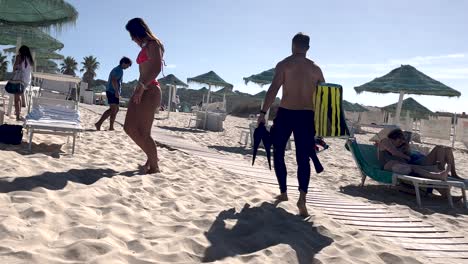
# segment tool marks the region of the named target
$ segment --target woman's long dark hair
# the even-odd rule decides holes
[[[147,24],[146,24],[142,18],[134,18],[130,20],[129,20],[126,26],[126,29],[130,34],[133,38],[136,38],[141,40],[145,38],[148,38],[154,40],[159,46],[161,49],[163,55],[165,50],[163,44],[150,29]]]
[[[22,45],[18,51],[19,63],[25,62],[25,66],[27,67],[28,65],[28,61],[32,66],[34,65],[34,61],[32,57],[31,52],[28,46]]]

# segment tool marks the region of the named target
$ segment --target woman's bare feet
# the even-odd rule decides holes
[[[434,178],[444,181],[447,181],[448,175],[451,170],[451,168],[450,163],[443,171],[436,173],[432,174],[434,175]]]
[[[145,174],[152,174],[159,173],[162,171],[158,168],[160,167],[151,168],[151,166],[146,172]]]
[[[147,160],[145,164],[141,166],[140,167],[141,172],[142,170],[142,174],[150,174],[157,173],[161,172],[157,163],[155,165],[151,166],[149,160]],[[159,158],[157,158],[157,162],[159,162]]]

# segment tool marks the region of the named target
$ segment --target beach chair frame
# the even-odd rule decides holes
[[[389,186],[393,186],[394,187],[403,183],[409,183],[414,186],[416,197],[418,207],[422,207],[421,197],[419,187],[436,188],[448,189],[448,200],[450,207],[453,207],[453,201],[451,195],[451,188],[460,188],[463,198],[464,206],[468,208],[466,193],[466,186],[464,182],[452,180],[444,181],[411,176],[409,175],[405,175],[389,172],[384,172],[391,175],[391,179],[389,179],[385,182],[379,181],[379,182]],[[346,141],[346,146],[351,153],[354,160],[360,172],[362,177],[360,186],[363,187],[365,183],[366,178],[370,177],[374,179],[373,175],[368,174],[359,161],[354,152],[352,144],[355,143],[358,148],[359,146],[355,138],[351,137]]]
[[[40,89],[36,96],[31,93],[29,99],[33,108],[42,105],[51,104],[78,111],[79,99],[77,85],[80,81],[79,78],[69,77],[62,77],[59,75],[46,75],[40,74],[42,78],[38,81],[40,84]],[[52,123],[48,122],[43,122],[40,120],[34,120],[26,119],[23,126],[27,129],[27,133],[29,141],[27,150],[32,151],[32,142],[34,134],[50,134],[54,135],[67,136],[67,144],[69,141],[69,137],[73,137],[72,148],[72,156],[75,151],[76,138],[79,133],[83,131],[81,124],[62,121],[57,121]],[[47,88],[47,81],[43,80],[49,80],[62,81],[69,83],[69,88],[64,88],[63,90],[51,89]],[[48,98],[43,96],[51,93],[63,98]],[[70,86],[74,83],[75,87]]]

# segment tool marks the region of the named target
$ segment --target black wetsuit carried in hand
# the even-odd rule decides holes
[[[298,166],[297,174],[299,185],[299,190],[307,193],[310,177],[310,165],[309,158],[311,158],[314,164],[317,173],[323,172],[323,168],[319,161],[315,151],[315,138],[314,111],[310,110],[291,110],[280,107],[274,120],[271,130],[271,134],[273,142],[274,154],[274,167],[281,193],[286,192],[287,188],[286,184],[287,172],[284,157],[287,143],[292,132],[294,135],[296,150],[296,159]]]

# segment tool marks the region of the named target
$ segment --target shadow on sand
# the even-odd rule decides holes
[[[346,194],[357,197],[362,197],[371,201],[380,202],[389,205],[396,204],[405,205],[422,214],[428,215],[436,213],[451,215],[455,216],[461,214],[465,215],[468,214],[468,209],[463,208],[462,200],[460,202],[460,197],[456,198],[455,196],[453,199],[455,208],[451,208],[449,207],[447,198],[431,195],[422,195],[425,193],[421,191],[422,208],[417,207],[416,198],[414,194],[414,187],[401,187],[400,190],[380,185],[366,185],[362,187],[354,185],[349,185],[340,188],[340,191]]]
[[[333,242],[331,238],[321,235],[311,223],[306,221],[300,217],[292,214],[281,208],[277,207],[273,204],[265,202],[261,206],[251,208],[249,204],[245,204],[243,209],[237,213],[234,208],[221,212],[205,235],[212,245],[207,248],[204,255],[203,262],[211,262],[234,256],[254,253],[280,244],[284,244],[290,247],[296,252],[298,263],[312,263],[314,255]],[[235,223],[233,227],[226,226],[227,223]]]
[[[0,143],[0,150],[5,151],[12,151],[16,152],[21,155],[27,156],[28,155],[39,154],[43,154],[55,158],[60,158],[61,154],[67,154],[67,151],[63,151],[62,148],[67,143],[59,144],[49,144],[43,143],[37,144],[33,142],[31,147],[31,151],[29,151],[28,146],[28,142],[23,141],[20,145],[12,145],[4,144]],[[71,153],[71,150],[68,151]]]
[[[208,146],[208,148],[214,149],[218,151],[228,152],[230,153],[246,155],[251,155],[254,153],[253,152],[252,148],[240,147],[233,147],[218,145],[210,145],[212,146]],[[266,153],[264,149],[263,148],[259,148],[257,154],[257,156],[261,155],[262,156],[266,156]]]
[[[118,174],[117,172],[111,169],[72,169],[66,172],[45,172],[39,175],[27,177],[16,177],[13,181],[9,181],[8,178],[0,178],[0,193],[6,193],[16,191],[29,191],[37,187],[42,187],[51,190],[59,190],[64,188],[69,181],[89,185],[93,184],[100,179],[105,177],[109,178]],[[126,175],[124,173],[120,175]]]
[[[158,128],[159,128],[172,131],[180,132],[197,133],[206,133],[206,131],[204,130],[189,128],[178,127],[164,126],[158,126]]]

